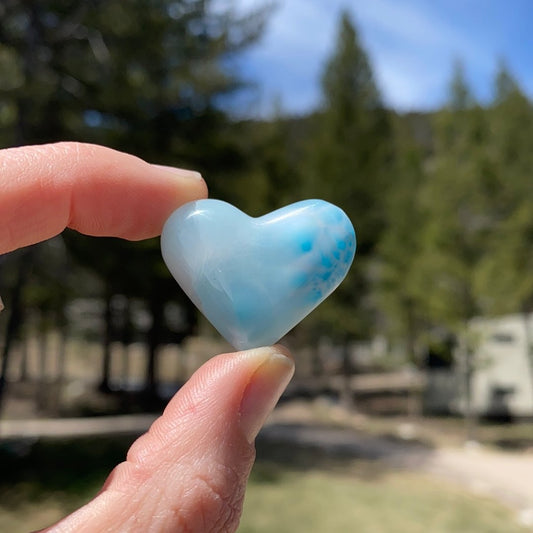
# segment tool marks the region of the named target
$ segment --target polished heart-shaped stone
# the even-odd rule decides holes
[[[356,241],[354,229],[346,214],[336,206],[321,200],[306,200],[288,206],[258,218],[252,218],[228,203],[207,199],[189,203],[176,210],[165,223],[161,239],[162,255],[171,273],[188,296],[222,335],[237,349],[246,349],[274,344],[337,288],[347,273],[355,255]]]

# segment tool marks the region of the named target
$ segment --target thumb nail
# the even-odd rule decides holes
[[[273,347],[271,353],[257,369],[252,376],[244,392],[240,408],[240,423],[247,440],[252,444],[268,416],[274,408],[293,375],[294,371],[294,363],[292,359],[283,353],[279,347]]]
[[[173,174],[177,177],[180,177],[190,179],[200,180],[203,178],[199,172],[190,170],[182,169],[174,167],[164,165],[152,164],[153,167],[160,169]]]

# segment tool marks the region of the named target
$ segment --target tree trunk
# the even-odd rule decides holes
[[[311,352],[311,375],[314,377],[319,377],[323,375],[323,369],[321,353],[320,347],[318,343],[316,343],[310,348]]]
[[[341,395],[340,400],[342,405],[350,412],[356,410],[355,393],[352,386],[353,367],[351,361],[351,355],[350,344],[346,338],[343,343],[342,354],[342,369],[343,375]]]
[[[409,298],[406,302],[407,331],[406,342],[406,349],[409,355],[409,361],[414,369],[417,369],[418,358],[416,355],[416,329],[413,308],[413,303]],[[418,385],[415,389],[415,372],[410,372],[409,386],[407,396],[407,416],[411,422],[415,422],[420,418],[421,412],[421,403],[420,392],[418,389]]]
[[[465,442],[477,440],[477,418],[473,402],[473,395],[472,386],[475,368],[474,369],[473,353],[466,338],[460,339],[460,356],[462,364],[463,381],[465,405],[464,408],[465,435]],[[465,327],[465,336],[467,330]]]
[[[146,371],[145,392],[150,396],[157,397],[157,354],[161,339],[161,334],[164,317],[164,303],[158,298],[153,298],[150,302],[150,310],[152,318],[152,323],[147,335],[147,364]]]
[[[530,381],[532,397],[533,397],[533,340],[530,329],[529,324],[529,316],[530,314],[527,309],[524,309],[522,313],[524,327],[525,337],[525,353],[528,363],[530,375]]]
[[[59,343],[57,357],[57,369],[56,382],[60,385],[64,383],[65,379],[66,356],[67,352],[68,334],[66,325],[62,324],[59,328]]]
[[[7,323],[2,354],[2,361],[0,371],[0,416],[1,416],[5,393],[11,348],[12,344],[21,328],[23,319],[22,296],[23,290],[26,284],[31,270],[33,253],[33,248],[29,248],[20,252],[19,258],[18,276],[14,287],[13,287],[9,304],[10,315]]]
[[[49,344],[48,333],[45,322],[44,317],[41,316],[41,320],[39,336],[39,358],[38,381],[37,395],[36,399],[37,403],[37,408],[45,411],[50,402],[50,390],[48,386],[49,385],[46,374],[47,368],[47,363],[49,351]]]
[[[111,354],[111,345],[113,333],[112,312],[112,292],[111,287],[107,286],[105,293],[104,327],[103,341],[102,346],[102,377],[98,389],[102,392],[107,393],[111,391],[110,384]]]
[[[37,72],[38,60],[37,50],[42,39],[42,16],[37,2],[30,2],[27,11],[29,24],[27,24],[25,36],[25,46],[23,58],[23,69],[25,77],[30,87],[35,81]],[[16,99],[17,105],[16,140],[18,145],[24,145],[35,140],[35,135],[30,126],[31,107],[32,103],[31,98],[27,89],[19,91]]]
[[[128,297],[123,312],[121,334],[121,342],[122,346],[121,359],[121,382],[124,384],[128,383],[130,372],[129,347],[133,339],[133,326],[131,322],[131,307],[130,300]]]
[[[28,369],[29,351],[29,341],[26,334],[25,338],[21,339],[20,345],[21,349],[20,367],[19,376],[19,381],[24,382],[28,381],[29,375]]]
[[[174,337],[173,341],[177,346],[181,346],[186,339],[197,334],[199,324],[198,315],[198,311],[196,307],[188,298],[184,297],[184,301],[182,303],[185,314],[185,325],[182,331]],[[185,353],[181,350],[177,350],[177,357],[179,358],[178,365],[179,370],[178,374],[180,381],[186,381],[191,373],[190,368],[191,368],[190,359],[184,360]]]
[[[62,394],[63,387],[65,383],[65,373],[67,349],[68,337],[68,328],[66,323],[60,317],[60,325],[58,330],[59,338],[59,342],[57,348],[57,364],[54,388],[53,409],[56,414],[60,413]]]

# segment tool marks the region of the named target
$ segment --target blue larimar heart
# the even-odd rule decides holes
[[[246,349],[274,344],[336,289],[346,275],[354,257],[356,245],[355,233],[351,222],[342,210],[322,200],[306,200],[288,206],[258,218],[251,218],[230,204],[217,200],[207,199],[189,203],[176,210],[165,223],[161,239],[162,255],[171,273],[188,296],[221,334],[237,349]]]

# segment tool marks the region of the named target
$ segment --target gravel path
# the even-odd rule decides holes
[[[271,442],[302,446],[318,449],[335,455],[381,461],[392,467],[420,471],[461,485],[473,492],[492,497],[516,511],[520,523],[533,529],[533,455],[490,451],[478,446],[471,445],[464,448],[431,448],[406,441],[373,436],[352,429],[338,428],[328,428],[306,424],[278,424],[268,425],[262,432],[262,438]]]

